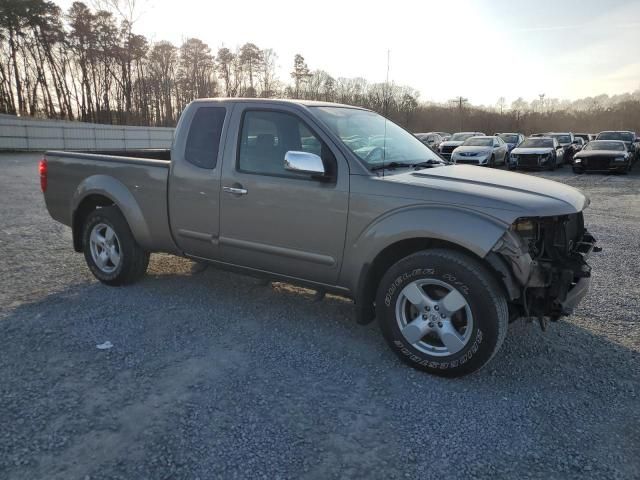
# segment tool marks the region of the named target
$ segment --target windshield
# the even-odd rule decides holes
[[[519,145],[522,148],[553,148],[553,140],[546,138],[529,138]]]
[[[343,142],[354,154],[367,163],[370,168],[393,162],[398,164],[411,165],[424,162],[444,162],[429,148],[414,136],[391,121],[374,112],[345,107],[311,107],[317,115],[333,133],[340,137]]]
[[[492,146],[493,144],[493,138],[479,138],[475,137],[477,138],[471,138],[467,140],[463,143],[463,146]]]
[[[598,135],[597,140],[619,140],[627,142],[633,142],[633,134],[629,132],[603,132]]]
[[[560,144],[566,144],[571,143],[571,139],[570,135],[558,134],[550,134],[549,137],[556,138]]]
[[[476,135],[472,133],[455,133],[457,134],[453,134],[450,138],[449,141],[464,141]]]
[[[584,150],[603,150],[622,151],[626,151],[625,144],[619,141],[593,141],[585,146]]]
[[[517,143],[518,139],[518,135],[506,134],[500,134],[498,135],[504,142],[509,143]]]

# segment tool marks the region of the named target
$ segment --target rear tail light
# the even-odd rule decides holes
[[[39,169],[40,181],[41,189],[43,193],[46,192],[47,186],[47,179],[48,167],[46,158],[43,158],[39,163]]]

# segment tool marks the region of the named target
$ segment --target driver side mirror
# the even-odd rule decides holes
[[[287,151],[284,158],[284,168],[288,171],[300,174],[310,174],[313,176],[319,176],[321,177],[325,175],[325,169],[321,157],[313,153],[301,151]]]

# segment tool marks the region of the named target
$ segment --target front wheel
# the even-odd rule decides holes
[[[149,254],[140,247],[133,236],[125,218],[117,207],[112,206],[96,209],[88,215],[83,227],[83,251],[88,267],[96,278],[103,283],[114,286],[132,283],[141,278],[146,272],[149,261]]]
[[[508,322],[508,310],[505,294],[494,278],[478,260],[462,253],[441,249],[434,249],[413,254],[399,261],[388,270],[380,283],[376,300],[376,311],[381,330],[390,347],[404,362],[417,369],[444,376],[454,377],[477,371],[490,361],[500,347],[506,335]]]

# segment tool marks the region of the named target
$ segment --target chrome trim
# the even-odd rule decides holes
[[[284,158],[284,166],[285,170],[300,173],[319,175],[324,175],[325,173],[324,165],[320,156],[313,153],[301,151],[287,151]]]

